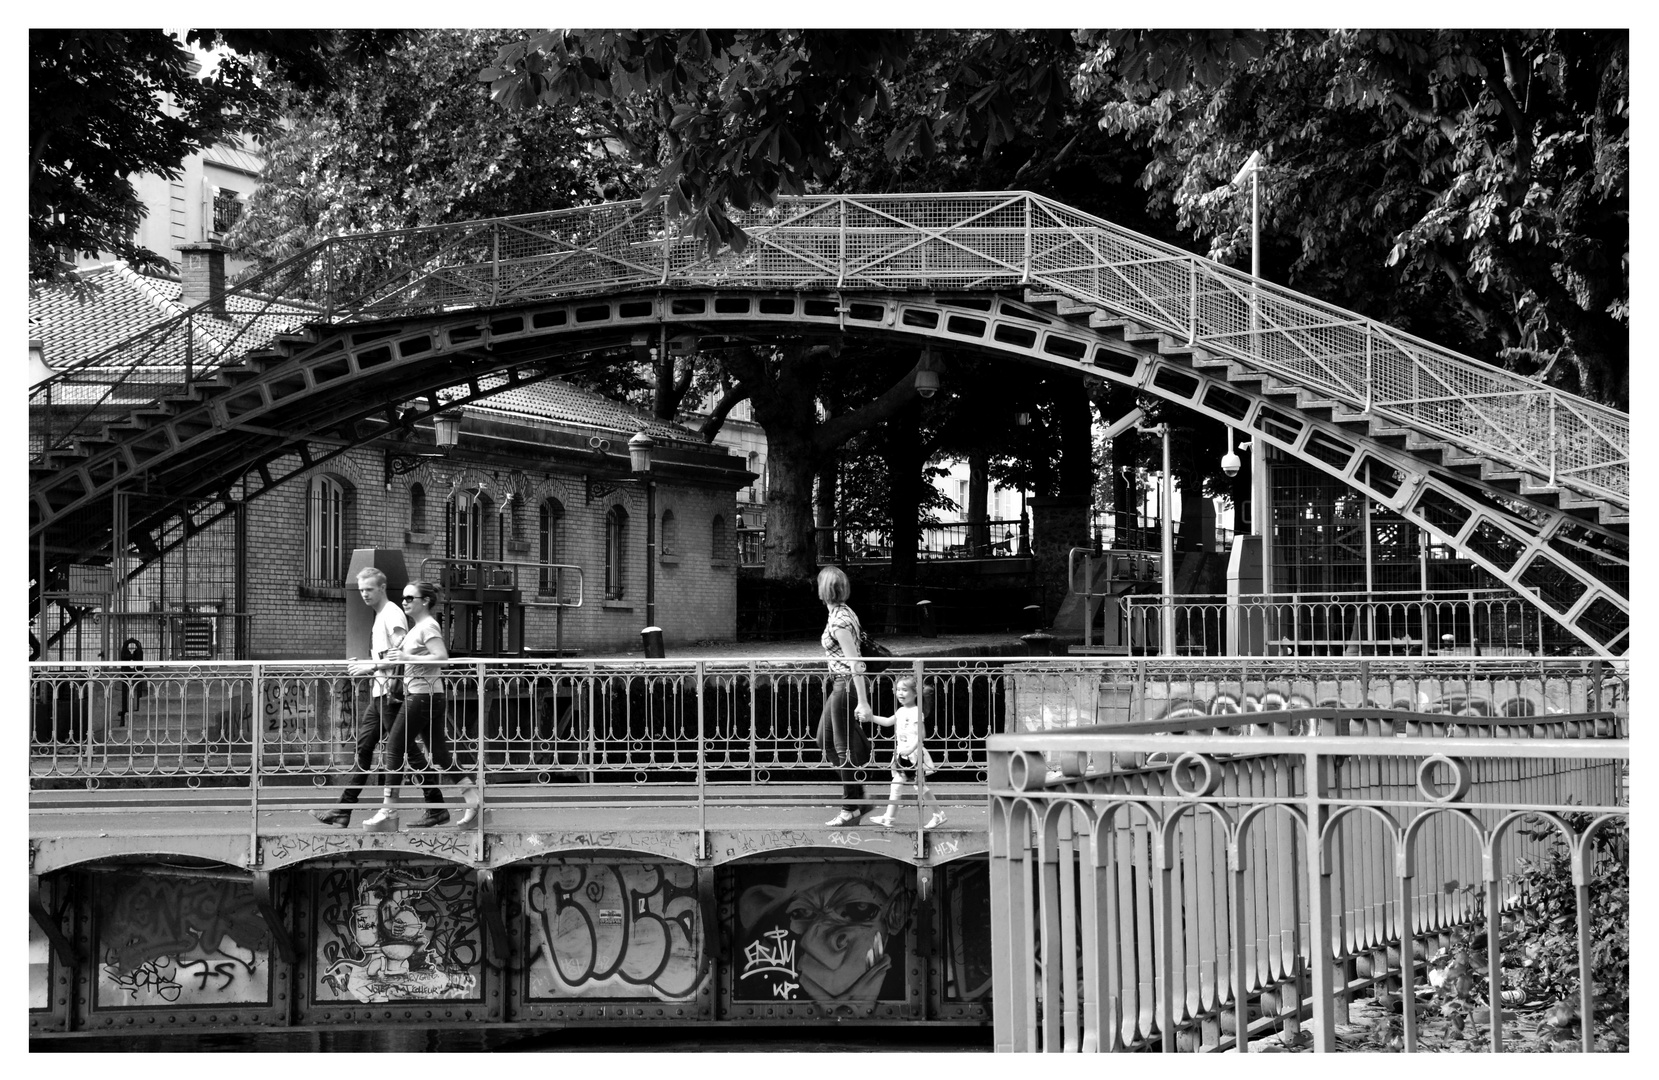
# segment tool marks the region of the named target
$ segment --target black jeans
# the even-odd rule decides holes
[[[852,715],[853,701],[849,677],[839,676],[834,678],[830,692],[826,698],[818,730],[818,739],[823,760],[840,764],[838,772],[843,782],[843,810],[859,813],[866,809],[864,785],[860,775],[869,758],[869,745],[861,725]]]
[[[442,792],[430,783],[427,774],[429,763],[440,782],[447,780],[446,773],[453,772],[453,760],[444,726],[445,696],[437,693],[410,693],[407,697],[387,737],[387,764],[389,785],[395,785],[406,760],[415,773],[414,784],[422,789],[423,798],[429,803],[442,803]],[[417,738],[424,741],[431,754],[430,764],[420,748]]]
[[[376,749],[398,716],[398,706],[386,695],[371,697],[369,706],[357,716],[355,735],[354,772],[346,780],[347,785],[339,800],[343,804],[354,804],[358,802],[363,786],[377,779],[372,770]]]

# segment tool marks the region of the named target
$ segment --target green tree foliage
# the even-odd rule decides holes
[[[1145,37],[1101,34],[1074,87],[1099,101],[1103,127],[1143,142],[1155,155],[1141,178],[1156,204],[1173,205],[1180,226],[1209,238],[1212,257],[1241,262],[1249,246],[1249,201],[1225,186],[1252,150],[1263,151],[1264,273],[1306,291],[1623,408],[1628,399],[1628,35],[1622,31],[1441,31],[1286,32],[1240,44],[1224,65],[1178,84],[1145,62]]]
[[[747,239],[729,220],[724,207],[770,206],[776,194],[800,194],[832,172],[838,155],[862,143],[861,124],[889,104],[889,80],[906,70],[911,31],[816,30],[552,31],[507,45],[479,75],[497,101],[515,110],[581,108],[595,101],[618,119],[614,132],[631,141],[638,156],[657,170],[648,198],[665,200],[668,210],[712,250],[728,245],[741,251]],[[640,140],[646,119],[660,139]]]
[[[31,282],[52,283],[65,280],[72,267],[65,256],[110,254],[142,270],[167,268],[168,259],[137,244],[133,239],[144,211],[129,177],[143,172],[178,178],[185,158],[218,142],[265,133],[277,115],[277,100],[256,78],[254,56],[314,84],[323,78],[323,64],[369,52],[396,36],[396,31],[220,31],[196,29],[183,34],[157,30],[30,30],[29,274]],[[222,54],[210,75],[199,78],[197,60],[186,44],[207,48],[219,43],[244,52]]]
[[[279,261],[330,235],[374,229],[394,229],[560,208],[635,196],[640,173],[586,107],[504,116],[476,81],[475,72],[514,34],[480,30],[441,30],[411,34],[404,42],[356,68],[350,80],[324,77],[283,84],[284,124],[265,141],[266,173],[230,242],[261,262]]]

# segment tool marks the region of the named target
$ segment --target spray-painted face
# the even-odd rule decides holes
[[[790,898],[787,908],[790,929],[800,939],[799,973],[803,989],[816,1000],[874,1000],[893,959],[886,953],[892,935],[904,926],[909,914],[909,896],[903,891],[892,897],[880,886],[862,879],[846,877],[833,879],[803,889]]]

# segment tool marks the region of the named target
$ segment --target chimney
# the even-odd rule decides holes
[[[219,318],[226,318],[225,291],[225,258],[228,248],[215,240],[178,245],[175,249],[183,253],[181,264],[181,277],[182,291],[179,303],[188,310],[205,302],[209,304],[208,313]]]

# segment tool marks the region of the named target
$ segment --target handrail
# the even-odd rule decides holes
[[[245,339],[202,361],[190,356],[183,339],[212,314],[205,303],[31,386],[31,404],[96,372],[99,388],[125,382],[143,366],[156,374],[179,369],[184,378],[299,325],[469,309],[638,288],[680,287],[902,289],[1041,287],[1074,298],[1315,393],[1525,471],[1545,481],[1629,507],[1629,415],[1432,344],[1397,329],[1219,264],[1029,192],[803,196],[782,198],[772,208],[732,213],[751,238],[746,252],[709,255],[688,235],[639,202],[609,203],[512,217],[334,237],[238,284],[226,295],[241,302],[230,329]]]

